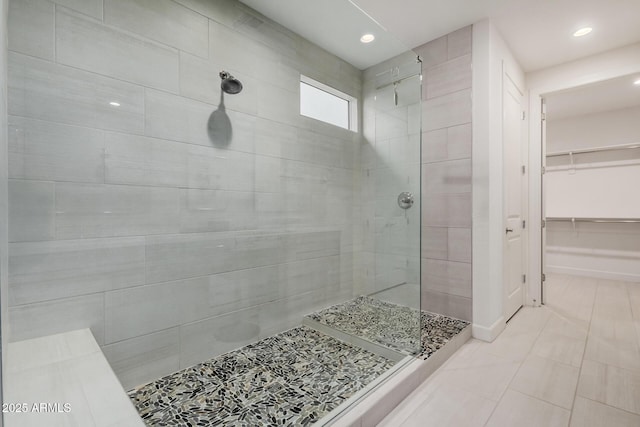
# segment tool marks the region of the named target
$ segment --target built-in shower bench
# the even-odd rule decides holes
[[[144,427],[144,424],[107,361],[89,329],[83,329],[74,331],[11,343],[8,346],[5,370],[4,407],[5,427],[54,427],[58,426],[109,427]]]

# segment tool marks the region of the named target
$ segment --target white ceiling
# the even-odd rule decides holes
[[[620,109],[636,107],[640,107],[640,85],[633,85],[634,81],[640,79],[640,75],[630,75],[569,90],[552,94],[545,97],[547,106],[547,115],[550,120],[555,120]]]
[[[640,41],[640,0],[387,0],[351,0],[402,42],[406,47],[413,48],[460,28],[490,17],[525,70],[532,71]],[[393,46],[394,42],[381,38],[380,48],[373,46],[378,40],[364,49],[358,40],[366,25],[348,0],[242,0],[243,2],[360,68],[365,68],[404,51],[402,44]],[[572,32],[584,25],[595,28],[591,34],[578,39],[572,37]]]
[[[360,69],[364,69],[411,49],[402,43],[394,36],[385,31],[374,21],[348,0],[322,0],[318,1],[304,0],[240,0],[245,4],[350,63]],[[360,43],[360,37],[368,33],[373,34],[376,38],[374,42],[367,44]]]

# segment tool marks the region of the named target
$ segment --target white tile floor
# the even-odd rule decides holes
[[[546,305],[539,308],[524,307],[509,323],[506,329],[493,343],[471,340],[461,348],[437,371],[378,425],[387,427],[447,427],[483,426],[500,427],[543,427],[552,426],[593,427],[640,426],[640,284],[562,275],[548,275]]]

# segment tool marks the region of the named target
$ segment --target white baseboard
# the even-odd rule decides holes
[[[497,337],[504,329],[506,325],[503,315],[489,327],[484,326],[476,324],[472,324],[472,336],[477,339],[488,342],[494,341]]]
[[[549,273],[555,273],[571,275],[582,276],[605,279],[635,282],[640,282],[640,275],[634,274],[596,270],[581,268],[551,265],[546,265],[545,270]]]

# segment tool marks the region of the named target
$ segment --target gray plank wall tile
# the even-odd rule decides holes
[[[444,36],[415,48],[414,51],[419,55],[423,62],[423,71],[431,67],[438,65],[447,61],[448,57],[448,36]]]
[[[422,294],[421,309],[435,313],[444,314],[456,318],[469,321],[472,321],[472,299],[458,296],[447,293],[434,292],[429,290],[423,289]]]
[[[89,16],[102,20],[103,18],[103,0],[53,0],[53,2],[57,4],[68,8]]]
[[[104,0],[105,23],[145,36],[149,38],[202,57],[208,57],[208,20],[203,16],[170,0]]]
[[[65,125],[20,117],[9,116],[9,178],[36,180],[82,182],[104,183],[104,132],[96,129]]]
[[[447,55],[448,59],[453,59],[465,55],[471,54],[472,50],[472,26],[467,26],[451,33],[447,35]]]
[[[460,91],[423,101],[422,122],[424,131],[429,131],[469,123],[471,122],[471,89],[465,89]]]
[[[14,180],[9,180],[9,193],[8,197],[9,205],[9,242],[44,240],[53,239],[55,232],[55,205],[54,184],[50,182]]]
[[[129,390],[137,386],[150,382],[167,374],[179,370],[179,351],[180,347],[179,336],[179,330],[177,327],[103,346],[102,350],[110,365],[118,377],[125,390]]]
[[[187,149],[188,183],[188,188],[216,189],[234,191],[257,191],[258,187],[255,181],[257,165],[260,161],[260,157],[247,153],[228,150],[222,150],[212,147],[189,145]]]
[[[11,325],[12,341],[19,341],[79,329],[90,328],[98,344],[102,345],[104,341],[104,293],[100,293],[84,296],[52,300],[40,303],[9,307],[9,320]]]
[[[422,133],[422,162],[426,163],[467,158],[471,158],[471,144],[472,140],[471,123],[462,125],[439,129]]]
[[[426,194],[440,194],[445,193],[449,194],[456,193],[471,193],[471,159],[463,159],[461,160],[446,161],[426,164],[422,166],[422,191]]]
[[[204,359],[224,353],[286,329],[299,325],[301,316],[325,306],[329,300],[320,292],[311,292],[263,304],[219,316],[208,318],[197,322],[181,325],[180,329],[181,343],[181,368],[190,366]],[[342,294],[337,298],[345,298]]]
[[[149,283],[215,274],[236,269],[239,259],[234,258],[236,243],[236,236],[231,233],[193,233],[195,234],[155,236],[147,238],[147,279]],[[275,264],[282,261],[281,239],[276,236],[263,237],[260,242],[257,236],[254,240],[256,247],[267,248],[264,260],[249,260],[263,265]],[[250,255],[247,251],[241,255]]]
[[[144,264],[145,260],[144,237],[125,238],[93,239],[12,243],[9,264],[10,269],[9,280],[11,289],[10,298],[10,305],[19,305],[89,294],[145,284]]]
[[[47,0],[21,0],[9,2],[8,21],[12,23],[8,28],[8,46],[9,50],[49,60],[54,60],[54,15],[55,5]]]
[[[178,51],[174,49],[135,37],[121,31],[107,27],[99,21],[59,8],[56,13],[56,58],[58,63],[67,65],[150,87],[157,88],[176,93],[178,92]]]
[[[448,231],[448,260],[471,263],[472,259],[471,242],[471,228],[450,228]]]
[[[10,285],[11,321],[16,323],[14,340],[90,326],[126,388],[134,386],[299,324],[303,315],[352,296],[357,262],[354,226],[359,220],[355,168],[359,167],[359,135],[299,116],[298,93],[300,72],[360,97],[362,73],[235,0],[209,1],[189,0],[53,0],[13,2],[9,33],[15,34],[9,60],[10,168],[13,185]],[[221,97],[218,73],[225,68],[245,84],[242,94]],[[399,153],[395,166],[402,167]]]
[[[159,91],[147,89],[145,93],[145,123],[146,135],[158,138],[192,143],[207,146],[212,144],[208,134],[209,119],[213,112],[218,109],[212,105]],[[224,129],[228,132],[233,132],[230,122]]]
[[[471,296],[471,264],[467,263],[446,261],[442,260],[422,259],[422,265],[421,269],[422,275],[422,282],[423,289],[438,292],[470,298]]]
[[[143,112],[143,88],[124,82],[83,71],[10,52],[9,57],[8,102],[10,114],[61,123],[142,134],[144,129]],[[114,101],[122,104],[116,108],[109,104]]]
[[[416,49],[423,55],[424,76],[423,89],[422,180],[423,228],[422,235],[422,308],[471,321],[471,173],[471,103],[469,98],[471,87],[471,27],[465,27]]]
[[[232,0],[221,0],[213,2],[206,0],[176,0],[177,3],[182,5],[207,17],[212,20],[232,27],[234,22],[243,14],[239,2]]]
[[[56,188],[56,238],[61,239],[125,236],[137,236],[178,232],[179,226],[179,190],[174,188],[143,187],[123,185],[104,185],[69,183],[57,183]]]
[[[422,227],[422,233],[421,258],[437,259],[446,260],[448,255],[448,239],[449,229],[445,227],[431,227],[424,225]]]
[[[188,181],[187,162],[188,147],[182,143],[134,135],[108,132],[105,138],[105,182],[113,184],[148,185],[162,187],[185,187]]]
[[[223,65],[216,62],[211,58],[203,58],[181,51],[180,54],[179,68],[180,79],[179,83],[181,96],[196,99],[214,105],[218,105],[221,101],[220,97],[221,93],[220,84],[220,80],[215,78],[218,74],[223,69]],[[236,70],[226,70],[230,72]]]
[[[255,205],[254,192],[189,189],[182,189],[180,207],[180,232],[201,232],[218,231],[249,230],[258,228],[258,220]]]
[[[108,292],[105,295],[105,342],[108,344],[195,321],[205,317],[209,305],[208,282],[208,277],[199,277],[175,282],[169,282]]]
[[[471,55],[469,54],[448,61],[445,63],[438,65],[426,70],[426,83],[423,88],[427,92],[422,96],[427,99],[434,98],[465,89],[471,88]]]

